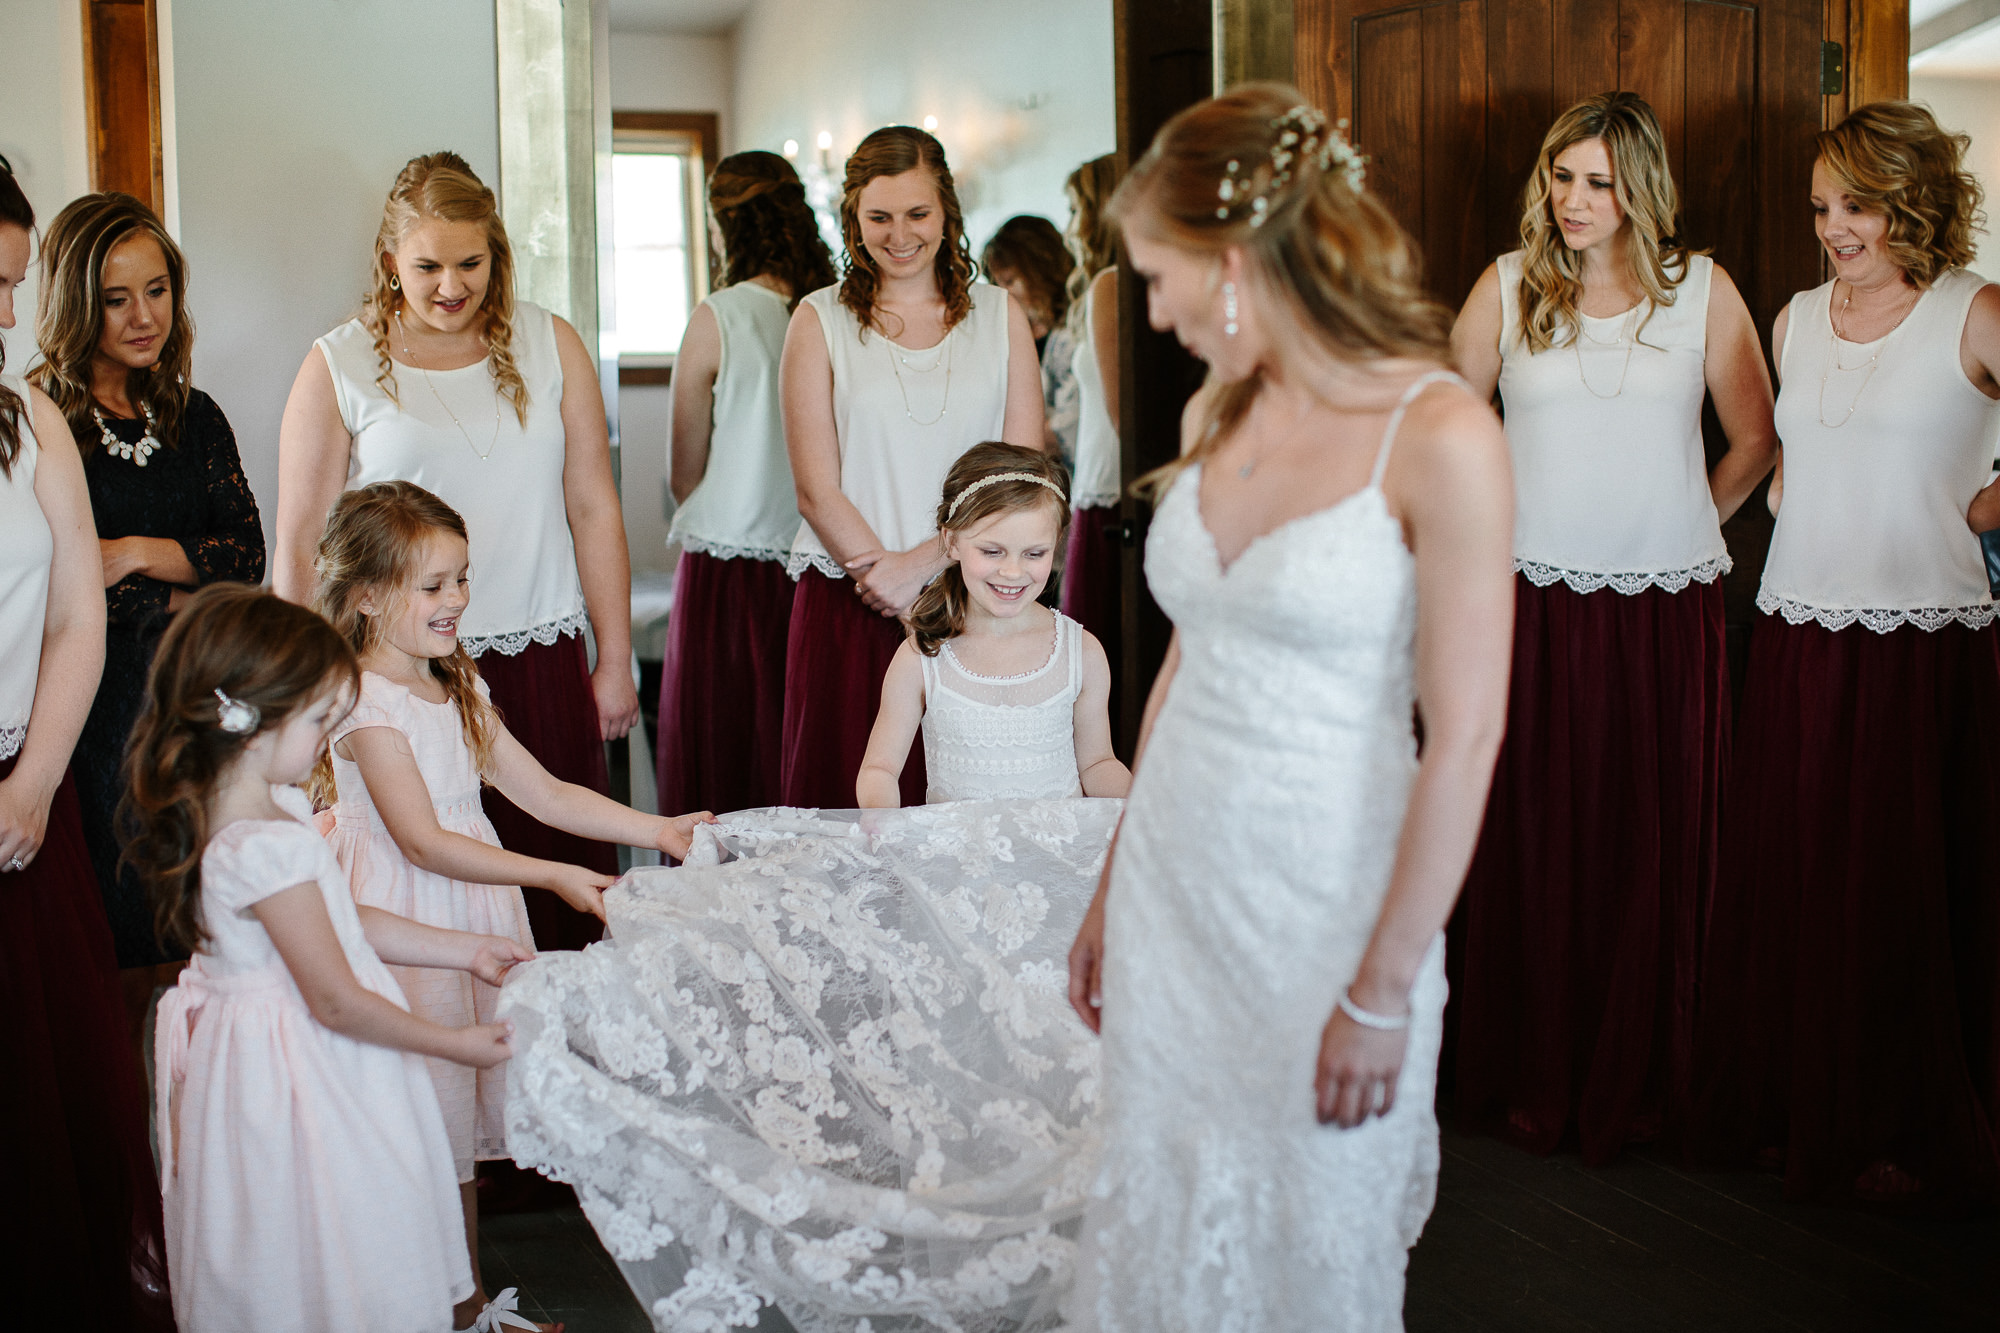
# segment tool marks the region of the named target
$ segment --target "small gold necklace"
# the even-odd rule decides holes
[[[1846,340],[1845,318],[1852,299],[1851,286],[1849,295],[1843,298],[1838,316],[1829,311],[1829,350],[1821,375],[1816,413],[1819,424],[1828,429],[1837,429],[1844,426],[1857,411],[1861,398],[1878,367],[1881,355],[1890,336],[1900,328],[1914,310],[1915,300],[1898,317],[1895,323],[1871,344],[1873,348],[1865,361],[1852,366],[1842,365],[1840,359],[1840,344]],[[1846,410],[1837,421],[1828,421],[1825,416],[1825,397],[1830,377],[1837,371],[1844,374],[1865,371]],[[1917,291],[1916,298],[1921,300],[1921,291]]]
[[[489,460],[497,446],[497,439],[500,423],[499,394],[493,394],[494,410],[492,435],[485,451],[481,452],[464,426],[436,388],[428,370],[416,361],[414,354],[407,344],[407,334],[399,313],[395,315],[399,338],[403,344],[402,351],[411,366],[419,370],[434,398],[458,430],[468,447],[482,463]]]

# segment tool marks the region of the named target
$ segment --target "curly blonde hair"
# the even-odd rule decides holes
[[[1523,253],[1520,299],[1520,337],[1529,355],[1566,343],[1577,334],[1583,255],[1563,242],[1550,202],[1555,159],[1574,144],[1601,139],[1612,162],[1612,192],[1629,230],[1627,253],[1631,273],[1646,300],[1645,322],[1657,309],[1673,305],[1692,252],[1679,238],[1678,199],[1662,132],[1652,107],[1636,94],[1622,91],[1596,95],[1575,104],[1558,117],[1547,133],[1525,189],[1520,231]]]
[[[373,287],[364,300],[362,322],[372,335],[379,368],[376,383],[400,406],[388,334],[390,320],[400,314],[405,304],[402,293],[391,284],[395,254],[407,234],[422,221],[472,222],[484,227],[490,259],[489,280],[482,307],[484,325],[481,336],[488,352],[490,371],[495,388],[510,402],[525,427],[530,396],[512,353],[514,296],[512,252],[495,197],[458,153],[438,152],[411,159],[398,175],[387,199],[375,242]]]
[[[1352,361],[1412,358],[1450,366],[1450,314],[1424,290],[1419,250],[1382,203],[1356,187],[1340,162],[1324,167],[1315,153],[1298,152],[1283,175],[1273,162],[1284,127],[1306,103],[1297,89],[1277,82],[1247,83],[1183,110],[1167,122],[1115,193],[1110,208],[1113,223],[1194,253],[1219,256],[1228,247],[1241,247],[1250,273],[1290,308],[1301,329],[1332,355]],[[1211,456],[1244,417],[1263,386],[1259,375],[1219,387],[1206,401],[1206,419],[1197,423],[1196,443],[1183,457],[1141,479],[1139,485],[1155,496],[1185,467]],[[1230,199],[1264,201],[1259,210],[1217,204]],[[1229,197],[1220,192],[1226,177],[1234,181]]]
[[[1082,326],[1085,294],[1094,277],[1116,262],[1118,232],[1109,215],[1109,205],[1119,182],[1116,153],[1108,153],[1083,164],[1068,176],[1064,189],[1073,210],[1064,238],[1076,263],[1068,279],[1070,333],[1079,340],[1085,336]]]
[[[1971,142],[1968,135],[1944,130],[1927,107],[1905,101],[1882,101],[1860,107],[1833,129],[1818,134],[1819,159],[1845,194],[1887,219],[1885,249],[1919,287],[1927,287],[1945,271],[1970,264],[1975,256],[1974,232],[1984,232],[1983,191],[1976,177],[1964,169],[1964,155]]]
[[[971,283],[975,272],[955,183],[940,142],[924,130],[901,125],[884,127],[867,135],[847,159],[839,213],[844,247],[844,273],[839,292],[840,303],[854,313],[865,335],[870,328],[880,329],[875,304],[879,277],[875,262],[866,252],[860,225],[860,194],[870,182],[921,168],[928,173],[938,193],[944,226],[934,268],[939,294],[945,305],[944,325],[947,333],[970,314],[972,307]]]

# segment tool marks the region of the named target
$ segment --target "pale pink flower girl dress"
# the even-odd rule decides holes
[[[331,845],[351,882],[354,900],[434,927],[509,938],[534,947],[521,888],[460,881],[420,869],[407,860],[381,820],[356,764],[341,757],[336,747],[333,759],[337,796]],[[480,778],[455,705],[430,702],[382,676],[364,671],[360,700],[333,735],[334,744],[352,732],[371,727],[389,727],[403,734],[412,748],[442,829],[499,847],[497,834],[482,810]],[[504,1123],[506,1065],[480,1070],[439,1059],[428,1060],[460,1183],[473,1180],[475,1161],[507,1158]],[[391,967],[416,1015],[450,1028],[495,1021],[500,990],[460,970]]]
[[[452,1308],[473,1291],[449,1144],[422,1057],[340,1035],[315,1021],[288,969],[251,907],[293,885],[316,883],[358,984],[401,1005],[402,991],[364,937],[344,872],[310,824],[310,806],[297,789],[279,788],[274,797],[298,820],[242,820],[216,831],[201,859],[201,914],[209,939],[159,1005],[156,1044],[161,1175],[176,1319],[183,1333],[264,1333],[272,1329],[431,1333],[451,1328]]]

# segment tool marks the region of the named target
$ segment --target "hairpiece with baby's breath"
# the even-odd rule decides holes
[[[1259,228],[1269,215],[1270,203],[1291,181],[1296,160],[1312,156],[1324,173],[1339,169],[1350,189],[1358,193],[1364,186],[1366,157],[1356,151],[1343,134],[1348,122],[1342,118],[1330,130],[1325,115],[1316,108],[1301,103],[1269,122],[1278,133],[1270,151],[1271,174],[1261,190],[1243,176],[1239,160],[1228,160],[1218,191],[1217,219],[1228,220],[1237,209],[1248,207],[1250,226]]]

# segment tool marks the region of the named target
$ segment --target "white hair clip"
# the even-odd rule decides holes
[[[1291,181],[1296,160],[1311,155],[1324,173],[1339,170],[1349,188],[1358,193],[1364,186],[1366,157],[1356,152],[1343,133],[1348,123],[1344,118],[1329,129],[1323,112],[1302,103],[1268,122],[1279,133],[1270,151],[1271,174],[1261,191],[1242,177],[1240,161],[1229,160],[1216,190],[1220,201],[1215,217],[1226,221],[1241,202],[1247,200],[1252,228],[1260,227],[1268,217],[1271,202]]]
[[[969,483],[951,502],[946,513],[946,522],[950,521],[969,497],[986,487],[1007,481],[1027,481],[1046,487],[1067,507],[1068,499],[1061,487],[1047,478],[1037,474],[1017,471],[991,475]]]
[[[212,691],[218,702],[218,723],[221,730],[232,735],[248,735],[256,730],[261,719],[260,709],[254,704],[232,698],[224,693],[219,687]]]

